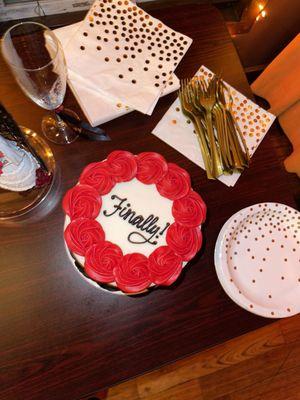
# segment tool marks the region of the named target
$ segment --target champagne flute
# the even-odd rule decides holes
[[[44,117],[42,120],[42,131],[46,138],[55,143],[60,144],[68,144],[74,141],[79,135],[59,117],[59,111],[61,111],[66,90],[67,74],[67,69],[62,48],[58,40],[52,31],[47,27],[39,23],[31,22],[23,22],[15,25],[6,31],[3,37],[2,44],[2,53],[14,76],[17,82],[25,94],[33,101],[41,107],[47,110],[51,110],[52,114]],[[78,118],[74,112],[65,110],[74,117]]]

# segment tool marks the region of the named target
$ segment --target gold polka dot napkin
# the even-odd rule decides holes
[[[198,141],[194,131],[193,125],[182,113],[179,99],[177,98],[162,119],[155,128],[152,133],[173,147],[203,169],[205,169]],[[264,110],[225,82],[230,92],[233,99],[233,113],[238,124],[244,136],[249,152],[251,158],[252,156],[272,124],[276,117],[272,114]],[[228,186],[234,186],[239,178],[241,174],[235,171],[232,175],[221,175],[218,179]],[[196,74],[196,76],[203,76],[207,81],[215,74],[207,68],[202,65]]]
[[[68,67],[71,71],[79,75],[91,89],[97,87],[103,95],[125,104],[129,107],[150,115],[170,77],[193,41],[190,38],[173,30],[148,14],[129,0],[96,0],[82,23],[65,48],[65,54]]]
[[[76,99],[89,122],[92,126],[96,126],[119,117],[134,110],[124,103],[119,99],[113,99],[102,93],[97,86],[93,86],[92,80],[88,86],[86,84],[86,80],[82,79],[80,75],[68,69],[68,83]],[[61,43],[64,50],[70,39],[80,27],[80,22],[75,24],[74,24],[57,29],[54,31]],[[174,74],[172,74],[161,94],[163,96],[179,89],[180,85],[179,80]]]

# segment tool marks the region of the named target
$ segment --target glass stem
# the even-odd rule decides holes
[[[64,130],[66,126],[66,124],[59,115],[59,114],[55,109],[54,112],[54,117],[56,121],[59,132],[60,131]]]

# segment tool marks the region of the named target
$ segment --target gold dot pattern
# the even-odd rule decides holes
[[[250,156],[254,153],[274,119],[272,115],[256,105],[255,103],[248,99],[229,85],[228,86],[229,90],[233,100],[232,110],[241,131],[246,141]],[[198,74],[203,76],[206,81],[212,76],[205,67],[201,67]],[[228,103],[230,99],[227,97]]]
[[[230,221],[223,239],[223,252],[228,270],[228,279],[237,296],[243,296],[245,307],[256,313],[263,306],[265,314],[276,317],[295,314],[300,311],[300,245],[300,212],[278,203],[262,203],[248,208]],[[268,226],[272,226],[271,231]]]
[[[107,71],[110,71],[110,77],[115,83],[115,91],[119,90],[120,81],[119,74],[123,75],[121,86],[125,84],[126,88],[132,87],[133,92],[138,85],[144,92],[148,86],[148,90],[155,102],[157,96],[153,95],[168,85],[174,84],[169,78],[190,44],[190,39],[165,26],[158,20],[152,17],[129,1],[119,0],[111,0],[111,2],[97,2],[87,15],[83,24],[68,44],[68,51],[71,46],[73,55],[70,66],[75,72],[86,62],[95,73],[95,85],[102,81],[104,90],[106,85],[112,87],[112,82],[107,83]],[[180,44],[180,51],[176,48],[176,44]],[[129,67],[133,68],[129,75]],[[74,57],[75,53],[79,58]],[[128,91],[124,90],[127,96]],[[154,87],[157,91],[153,91]]]

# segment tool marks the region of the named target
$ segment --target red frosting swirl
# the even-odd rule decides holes
[[[144,290],[149,286],[151,282],[149,274],[148,264],[148,258],[141,254],[137,253],[132,253],[124,256],[121,264],[118,268],[114,268],[115,281],[116,281],[118,287],[123,291],[127,293],[136,293],[140,292]]]
[[[92,218],[96,218],[100,211],[102,203],[101,197],[98,193],[96,189],[90,186],[86,185],[77,185],[70,190],[69,189],[64,197],[62,205],[65,212],[70,216],[71,220],[76,219],[81,217]]]
[[[100,224],[96,220],[84,218],[80,218],[72,221],[67,227],[64,233],[64,237],[68,247],[70,251],[79,255],[85,256],[86,252],[92,245],[97,244],[103,242],[105,238],[105,234]]]
[[[197,227],[205,221],[206,215],[206,206],[200,195],[194,191],[190,191],[188,195],[184,197],[174,201],[172,208],[172,213],[174,217],[176,222],[187,227]]]
[[[161,246],[153,251],[149,257],[149,267],[150,277],[153,283],[160,285],[170,285],[177,279],[181,272],[182,268],[182,258],[174,253],[168,246]]]
[[[110,242],[105,242],[100,244],[96,244],[88,248],[88,249],[85,255],[85,263],[84,268],[87,275],[96,281],[106,283],[110,283],[114,281],[113,268],[119,268],[120,264],[121,264],[123,255],[121,249],[116,245]]]
[[[111,174],[109,167],[106,161],[102,162],[95,162],[90,164],[85,167],[79,179],[80,184],[85,184],[94,187],[101,194],[99,195],[104,195],[110,192],[117,182]]]
[[[129,181],[135,177],[137,170],[137,165],[135,157],[131,152],[118,150],[113,152],[108,156],[107,160],[110,170],[110,172],[113,176],[116,182],[124,182]]]
[[[169,247],[173,250],[175,254],[181,256],[184,261],[188,261],[192,259],[201,247],[202,243],[202,234],[200,228],[188,228],[181,225],[175,222],[168,229],[166,237],[166,241]]]
[[[168,165],[164,158],[160,154],[153,152],[142,152],[137,157],[137,165],[138,167],[137,172],[137,176],[136,176],[138,180],[145,184],[154,184],[164,177],[168,170]]]
[[[172,163],[168,163],[168,171],[166,174],[156,185],[158,192],[163,196],[169,199],[175,201],[173,200],[179,199],[187,195],[190,190],[191,186],[190,177],[187,171]]]

